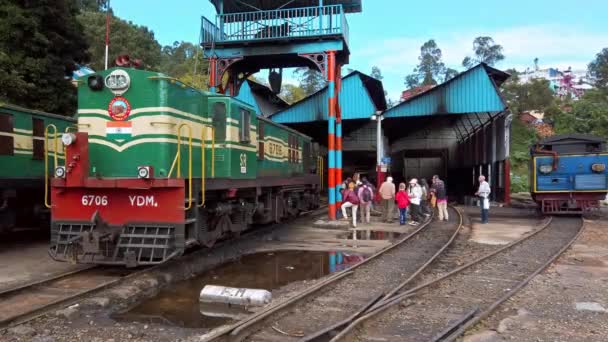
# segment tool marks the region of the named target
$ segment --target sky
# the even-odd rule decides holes
[[[397,100],[404,87],[403,78],[411,72],[417,63],[421,44],[434,38],[443,53],[443,60],[447,66],[462,71],[461,61],[464,57],[471,54],[473,39],[478,36],[489,36],[504,47],[505,60],[494,66],[500,69],[516,68],[521,71],[533,67],[533,61],[537,56],[541,68],[548,67],[583,69],[602,48],[608,47],[608,26],[605,15],[608,11],[608,0],[567,1],[563,0],[511,0],[507,1],[487,0],[445,0],[423,1],[401,0],[362,0],[363,8],[361,13],[347,15],[350,32],[350,64],[346,66],[369,74],[374,64],[380,68],[384,77],[383,83],[390,99]],[[116,16],[150,28],[161,45],[168,45],[176,41],[199,42],[200,16],[214,18],[215,9],[208,0],[112,0],[111,5]],[[294,82],[290,75],[285,82]]]

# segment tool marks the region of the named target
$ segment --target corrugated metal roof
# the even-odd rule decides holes
[[[386,108],[386,102],[384,96],[384,90],[381,82],[357,71],[355,71],[342,78],[342,87],[339,98],[342,116],[343,120],[362,119],[369,119],[375,112]],[[283,123],[297,123],[310,122],[328,119],[328,90],[325,86],[324,88],[302,100],[293,104],[288,108],[278,112],[271,116],[272,121]]]
[[[454,78],[427,91],[411,98],[384,112],[385,117],[405,117],[424,116],[440,114],[454,114],[500,112],[507,108],[497,88],[504,81],[511,75],[490,67],[482,63],[475,67],[460,74]]]
[[[258,115],[268,116],[280,110],[289,106],[289,104],[287,103],[271,91],[267,86],[248,79],[242,85],[236,98],[254,107]]]

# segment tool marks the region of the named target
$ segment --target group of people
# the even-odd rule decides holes
[[[403,225],[407,224],[417,226],[433,213],[436,207],[438,221],[448,221],[449,217],[447,206],[447,192],[445,182],[437,175],[433,175],[430,186],[424,178],[419,181],[414,177],[406,184],[401,182],[397,191],[392,177],[387,177],[378,190],[381,201],[384,223],[392,223],[394,218],[394,207],[396,202],[399,212],[399,223]],[[365,178],[360,181],[357,176],[353,179],[349,178],[343,184],[341,209],[343,220],[349,220],[347,211],[350,207],[352,211],[352,226],[357,227],[357,213],[360,208],[361,222],[369,224],[371,212],[376,191],[373,185]],[[481,210],[481,224],[488,224],[490,186],[482,174],[479,178],[479,187],[475,195],[479,197]],[[410,221],[406,222],[409,211]]]
[[[423,222],[425,218],[431,216],[433,208],[437,208],[439,221],[448,221],[446,184],[436,175],[434,175],[430,187],[425,179],[418,180],[413,177],[408,184],[401,183],[397,192],[391,176],[381,185],[378,192],[382,201],[383,215],[383,222],[392,223],[394,216],[394,206],[396,202],[399,211],[399,223],[405,226],[409,210],[410,218],[408,224],[416,226]],[[342,195],[342,220],[349,220],[347,210],[351,208],[352,226],[357,227],[357,213],[360,208],[361,222],[370,223],[370,216],[374,198],[375,190],[372,184],[364,178],[360,180],[347,178]]]
[[[399,210],[399,223],[405,226],[409,210],[411,220],[407,223],[415,226],[420,224],[427,217],[431,216],[434,208],[436,207],[438,212],[438,219],[446,222],[449,218],[447,210],[447,194],[445,184],[438,175],[434,175],[430,187],[425,178],[419,181],[415,178],[410,179],[407,185],[404,183],[399,183],[399,189],[396,193],[392,177],[388,177],[386,181],[381,185],[379,191],[382,201],[384,217],[383,215],[383,222],[392,223],[393,219],[394,207],[395,201]]]

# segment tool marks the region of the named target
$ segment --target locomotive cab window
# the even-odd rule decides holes
[[[14,139],[12,135],[5,135],[1,133],[6,133],[13,134],[13,119],[12,115],[8,114],[0,113],[0,155],[14,155]]]
[[[241,125],[240,126],[240,142],[250,142],[251,120],[251,116],[250,112],[242,108],[239,108]]]
[[[214,102],[211,106],[212,118],[213,122],[213,126],[215,130],[215,141],[220,142],[225,141],[226,135],[226,104],[223,102]]]
[[[44,131],[45,129],[44,124],[44,120],[36,118],[32,118],[33,134],[33,160],[44,160]]]

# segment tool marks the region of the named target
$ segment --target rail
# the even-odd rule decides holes
[[[188,205],[183,209],[187,210],[191,209],[192,205],[192,129],[190,125],[186,123],[183,123],[178,126],[177,131],[177,152],[169,172],[168,177],[169,179],[176,168],[176,174],[177,178],[181,178],[181,152],[182,138],[181,131],[182,133],[182,128],[186,127],[188,134]]]
[[[44,170],[45,186],[44,203],[46,208],[51,208],[51,204],[48,197],[49,195],[49,173],[48,175],[49,163],[48,157],[49,151],[48,145],[49,135],[49,131],[52,127],[53,132],[54,154],[53,153],[54,160],[54,164],[53,171],[58,167],[58,149],[59,145],[58,140],[58,131],[56,125],[50,124],[45,128],[44,137],[44,157],[45,163]]]
[[[201,33],[202,45],[211,46],[215,43],[255,41],[273,39],[302,38],[335,35],[341,35],[348,45],[348,33],[349,29],[344,10],[342,4],[334,5],[258,11],[224,14],[217,14],[214,24],[208,19],[202,16]]]
[[[319,156],[318,158],[317,156],[317,171],[319,175],[320,183],[320,190],[323,190],[324,179],[324,161],[323,157]]]

